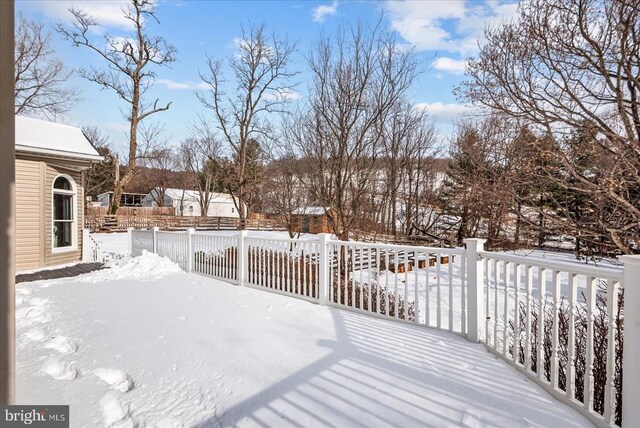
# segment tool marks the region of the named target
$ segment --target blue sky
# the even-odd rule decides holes
[[[193,92],[200,83],[199,70],[205,71],[206,54],[219,60],[234,54],[234,41],[240,34],[242,25],[265,22],[268,28],[297,42],[298,48],[293,65],[294,69],[300,71],[298,93],[305,94],[305,57],[314,41],[322,34],[332,35],[339,25],[362,21],[373,25],[382,17],[384,27],[397,32],[402,42],[414,47],[419,58],[427,70],[420,78],[411,93],[411,101],[428,109],[442,138],[446,140],[455,121],[466,109],[452,94],[453,89],[463,78],[464,60],[476,54],[483,28],[514,16],[517,5],[512,1],[483,0],[342,1],[219,1],[157,0],[157,15],[160,25],[152,31],[165,37],[177,48],[177,61],[169,68],[157,68],[157,81],[150,95],[173,104],[168,112],[159,113],[152,119],[165,123],[167,136],[174,145],[187,136],[191,125],[198,114],[209,114],[200,105]],[[78,126],[95,125],[109,134],[116,148],[122,148],[126,140],[124,130],[128,127],[119,109],[124,106],[113,93],[100,90],[95,84],[74,76],[69,84],[81,89],[82,100],[61,120]],[[18,0],[15,11],[51,26],[57,23],[68,23],[72,18],[68,10],[72,6],[81,8],[98,20],[106,31],[116,36],[127,36],[128,29],[120,11],[126,0],[100,1],[56,0],[42,1]],[[83,48],[75,48],[54,33],[54,44],[60,58],[70,68],[101,64],[96,55]]]

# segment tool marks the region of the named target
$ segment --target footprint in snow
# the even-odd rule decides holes
[[[120,370],[109,368],[98,368],[93,371],[93,374],[109,385],[113,389],[117,390],[121,392],[126,392],[134,388],[134,384],[132,380],[129,375],[125,372]]]
[[[53,379],[60,380],[72,380],[76,378],[79,372],[69,364],[56,358],[49,358],[40,370],[53,378]]]
[[[77,343],[65,336],[57,336],[45,343],[45,348],[49,349],[53,349],[62,354],[69,354],[77,352],[78,347]]]
[[[49,299],[43,298],[31,298],[29,301],[29,303],[33,306],[37,306],[42,307],[47,305],[50,301]]]
[[[25,333],[25,336],[29,339],[33,341],[40,342],[50,337],[50,335],[46,328],[36,327],[34,327]]]
[[[22,307],[16,310],[16,319],[19,324],[26,325],[30,325],[34,323],[46,323],[50,322],[54,318],[48,312],[44,306],[38,305],[31,305],[26,307]]]
[[[100,401],[100,407],[104,420],[105,427],[112,428],[136,428],[138,425],[137,421],[133,418],[129,404],[119,400],[112,392],[103,397]]]
[[[30,288],[26,288],[18,286],[15,291],[16,295],[27,296],[31,295],[32,293],[32,289]]]

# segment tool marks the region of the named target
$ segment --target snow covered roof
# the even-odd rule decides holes
[[[292,214],[297,215],[324,215],[326,211],[324,207],[318,206],[311,206],[307,207],[302,207],[295,209],[292,213]]]
[[[200,200],[199,192],[195,190],[180,189],[174,188],[167,188],[164,193],[165,197],[169,198],[173,200],[198,201]],[[210,194],[210,201],[228,202],[233,203],[233,200],[231,195],[227,193],[218,193],[214,192]],[[155,188],[154,191],[159,192]]]
[[[93,161],[101,161],[104,159],[96,150],[88,140],[80,128],[72,126],[21,116],[15,116],[15,136],[16,140],[15,147],[16,151],[56,157],[62,157]]]

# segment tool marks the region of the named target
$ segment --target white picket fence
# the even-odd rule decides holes
[[[625,269],[606,268],[484,251],[484,239],[465,240],[466,248],[417,247],[331,240],[328,234],[318,234],[318,240],[301,240],[249,237],[245,230],[229,237],[205,233],[129,229],[131,253],[134,257],[146,250],[168,257],[187,271],[209,276],[233,283],[286,295],[365,314],[449,331],[481,344],[541,385],[555,397],[581,412],[597,426],[612,427],[622,418],[623,427],[640,427],[640,256],[621,256]],[[619,304],[623,288],[627,313]],[[619,369],[624,359],[625,371]],[[624,338],[624,355],[620,355]]]

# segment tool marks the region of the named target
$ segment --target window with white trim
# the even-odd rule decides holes
[[[72,247],[74,243],[75,211],[75,204],[76,192],[74,187],[69,179],[63,176],[58,176],[53,183],[53,248],[59,248]]]

